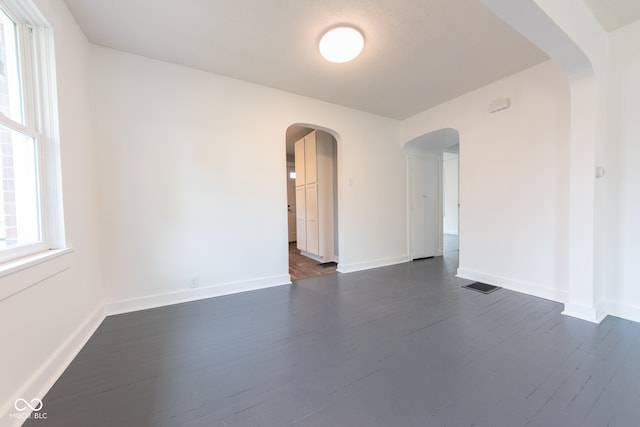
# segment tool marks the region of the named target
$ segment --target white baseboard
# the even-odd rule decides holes
[[[561,314],[598,324],[607,316],[607,312],[604,303],[597,304],[596,306],[590,306],[568,302],[566,302],[564,311]]]
[[[141,297],[111,302],[105,304],[105,314],[112,315],[147,309],[169,305],[193,301],[254,290],[284,285],[291,284],[291,280],[289,275],[280,275],[244,281],[230,282],[209,286]]]
[[[345,264],[341,263],[338,264],[337,271],[341,273],[348,273],[376,268],[409,262],[409,257],[405,255],[396,257],[374,260],[360,263]]]
[[[456,276],[462,278],[502,287],[511,290],[554,301],[563,303],[567,301],[568,297],[567,291],[547,287],[532,283],[522,281],[505,277],[471,270],[462,268],[458,268]]]
[[[337,262],[338,261],[336,257],[323,257],[312,254],[302,250],[301,249],[300,254],[313,260],[319,263]]]
[[[618,317],[640,323],[640,306],[629,305],[611,301],[606,301],[605,304],[606,310],[608,314],[613,316]]]
[[[23,386],[19,390],[16,395],[22,396],[26,399],[32,399],[34,398],[43,399],[46,394],[81,350],[97,329],[105,318],[105,314],[101,303],[87,318],[58,348],[39,368]],[[19,426],[26,420],[22,419],[10,419],[8,413],[15,412],[13,400],[10,402],[5,402],[0,413],[5,415],[1,421],[8,421],[7,426]],[[46,413],[46,406],[39,412]]]

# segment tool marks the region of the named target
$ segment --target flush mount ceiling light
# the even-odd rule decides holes
[[[350,26],[339,26],[327,31],[322,37],[319,44],[319,49],[323,57],[329,61],[336,63],[344,63],[352,60],[360,54],[364,46],[364,37],[360,31]]]

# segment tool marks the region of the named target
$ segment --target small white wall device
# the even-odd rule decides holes
[[[488,108],[489,113],[493,113],[504,110],[510,108],[510,98],[498,98],[491,102]]]

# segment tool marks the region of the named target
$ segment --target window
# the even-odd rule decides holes
[[[55,237],[61,228],[51,222],[51,218],[59,218],[55,211],[61,209],[61,203],[57,203],[54,196],[59,185],[59,171],[57,157],[53,144],[56,127],[55,120],[53,74],[49,72],[50,62],[49,33],[36,10],[30,10],[20,0],[0,0],[0,262],[59,247],[62,239]]]

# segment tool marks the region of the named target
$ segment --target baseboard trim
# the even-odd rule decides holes
[[[396,257],[374,260],[360,263],[345,264],[341,263],[338,264],[337,271],[341,273],[348,273],[360,271],[392,265],[404,263],[409,262],[409,257],[405,255]]]
[[[102,303],[87,318],[58,348],[49,358],[31,377],[20,389],[16,395],[29,399],[37,398],[42,399],[55,383],[92,336],[105,318]],[[0,414],[8,414],[15,411],[13,406],[15,402],[12,401],[4,403]],[[13,426],[19,426],[26,420],[22,419],[11,419],[8,425]],[[46,407],[44,407],[42,412],[46,412]]]
[[[618,303],[613,301],[606,301],[605,303],[607,314],[624,319],[640,323],[640,306],[631,305]]]
[[[598,324],[601,323],[608,314],[604,303],[600,303],[593,306],[588,306],[586,305],[569,302],[565,304],[565,308],[562,314],[579,319]]]
[[[291,284],[291,279],[289,275],[274,276],[244,281],[230,282],[197,288],[147,296],[111,302],[105,304],[105,311],[106,315],[113,315],[170,305],[238,293],[278,286]]]
[[[319,256],[300,250],[300,254],[317,262],[320,263],[337,262],[338,260],[335,256],[329,257]]]
[[[456,276],[460,278],[477,281],[501,287],[552,301],[563,303],[567,301],[568,297],[568,292],[563,290],[555,289],[528,282],[518,280],[505,277],[476,271],[463,268],[458,268]]]

